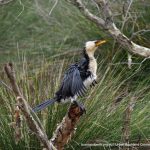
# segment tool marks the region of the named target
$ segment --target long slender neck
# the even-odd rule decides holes
[[[94,59],[95,57],[94,56],[94,52],[86,52],[88,56],[90,59]]]
[[[83,50],[83,55],[86,60],[89,61],[89,56],[86,51],[85,47]]]
[[[87,52],[85,48],[83,50],[83,54],[86,59],[88,60],[96,57],[94,57],[94,52],[93,51],[91,52]]]
[[[88,70],[91,71],[91,72],[96,78],[97,64],[96,60],[94,56],[94,52],[87,52],[84,48],[83,53],[85,58],[88,62]]]

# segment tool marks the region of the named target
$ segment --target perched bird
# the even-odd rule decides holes
[[[65,102],[69,100],[71,100],[71,102],[77,103],[81,109],[84,109],[83,105],[77,101],[78,96],[83,96],[86,91],[89,88],[87,87],[93,86],[96,84],[97,74],[96,76],[97,68],[97,62],[94,56],[94,53],[95,51],[98,47],[99,46],[106,42],[105,40],[97,40],[95,41],[89,41],[85,43],[85,46],[83,50],[83,58],[77,63],[71,65],[65,73],[61,84],[59,90],[55,93],[55,97],[47,100],[33,108],[33,111],[39,111],[56,102]]]

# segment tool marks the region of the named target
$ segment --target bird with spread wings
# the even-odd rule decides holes
[[[33,111],[39,111],[56,102],[63,103],[61,102],[66,102],[69,100],[74,103],[77,103],[81,109],[84,109],[84,106],[76,100],[79,96],[83,96],[84,94],[90,86],[94,86],[96,84],[97,74],[96,76],[97,68],[97,62],[94,56],[94,54],[96,50],[98,47],[106,42],[105,40],[96,40],[94,41],[89,41],[85,43],[85,46],[83,50],[83,58],[77,63],[71,65],[65,73],[59,89],[55,94],[55,97],[47,100],[33,108]]]

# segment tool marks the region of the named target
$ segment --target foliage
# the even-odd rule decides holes
[[[128,103],[132,97],[136,97],[136,103],[132,114],[131,125],[131,140],[138,140],[139,134],[142,138],[142,141],[147,141],[149,137],[148,126],[149,128],[150,122],[148,121],[149,113],[148,115],[150,105],[149,100],[150,95],[148,91],[149,91],[149,85],[146,78],[142,81],[136,78],[136,83],[133,81],[137,74],[141,73],[141,69],[135,68],[129,71],[126,66],[122,67],[122,71],[118,74],[118,66],[105,65],[103,60],[99,62],[99,84],[95,86],[92,90],[89,90],[88,94],[84,98],[80,99],[85,105],[87,110],[87,114],[83,116],[79,124],[75,135],[73,139],[67,147],[70,149],[77,149],[81,143],[93,143],[96,141],[100,141],[105,143],[110,142],[121,142],[122,129],[123,119],[123,115]],[[55,61],[49,64],[47,61],[43,60],[37,68],[37,70],[30,73],[31,69],[29,65],[25,63],[22,64],[22,68],[18,67],[17,71],[18,79],[19,84],[25,96],[29,103],[32,107],[44,100],[48,98],[53,97],[54,93],[58,88],[62,75],[66,67],[71,63],[66,60],[60,61]],[[24,121],[22,129],[24,137],[18,145],[16,145],[13,136],[13,129],[8,125],[13,121],[13,117],[15,102],[14,96],[12,94],[6,87],[0,86],[0,93],[1,104],[0,113],[1,123],[0,130],[0,147],[3,149],[40,149],[39,142],[34,136],[28,129]],[[62,120],[62,119],[66,112],[69,104],[59,105],[61,104],[56,104],[41,112],[37,114],[44,125],[50,138],[58,123]],[[120,102],[116,102],[117,97],[123,93],[125,93],[121,98]]]
[[[0,6],[0,64],[10,61],[15,62],[19,84],[27,100],[32,107],[39,103],[45,99],[53,97],[54,93],[58,88],[60,82],[65,69],[71,63],[79,59],[77,54],[72,55],[72,51],[79,53],[78,49],[82,49],[84,42],[88,40],[93,40],[103,38],[108,39],[108,44],[102,47],[97,51],[98,65],[99,70],[98,73],[99,80],[97,85],[82,99],[87,109],[87,114],[83,116],[79,124],[75,135],[73,139],[66,148],[71,149],[81,149],[81,143],[110,142],[121,142],[122,127],[123,121],[123,115],[128,103],[132,97],[136,97],[136,103],[132,113],[131,124],[131,141],[137,141],[140,135],[143,142],[147,142],[150,134],[148,128],[150,126],[149,115],[149,109],[150,105],[149,100],[150,95],[149,90],[149,60],[144,60],[136,56],[132,56],[134,64],[131,69],[127,69],[127,64],[122,64],[127,62],[127,54],[117,43],[92,23],[84,18],[75,7],[63,0],[59,0],[55,8],[54,8],[56,1],[47,0],[43,1],[38,0],[30,1],[15,0],[6,5]],[[9,125],[13,120],[15,101],[14,97],[11,92],[0,84],[0,150],[13,149],[17,150],[24,149],[41,149],[39,142],[35,137],[28,129],[24,121],[22,127],[24,138],[17,146],[13,136],[13,130]],[[111,5],[114,15],[114,19],[118,27],[130,38],[136,32],[143,29],[149,29],[149,19],[150,13],[149,4],[149,0],[142,1],[138,0],[134,1],[127,17],[129,17],[123,27],[123,16],[122,12],[123,4],[121,0],[115,2],[112,0]],[[57,125],[62,119],[67,110],[68,104],[60,105],[56,104],[38,114],[50,138]],[[133,40],[137,43],[149,47],[149,32],[144,32],[133,37]],[[7,82],[2,69],[3,65],[1,65],[0,77],[3,81]],[[93,2],[89,9],[97,14],[98,10],[94,6]],[[116,99],[121,96],[121,102],[115,103]],[[86,1],[87,6],[92,1]]]

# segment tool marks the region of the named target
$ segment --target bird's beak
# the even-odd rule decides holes
[[[97,40],[95,43],[97,47],[107,42],[105,41],[107,40]]]

